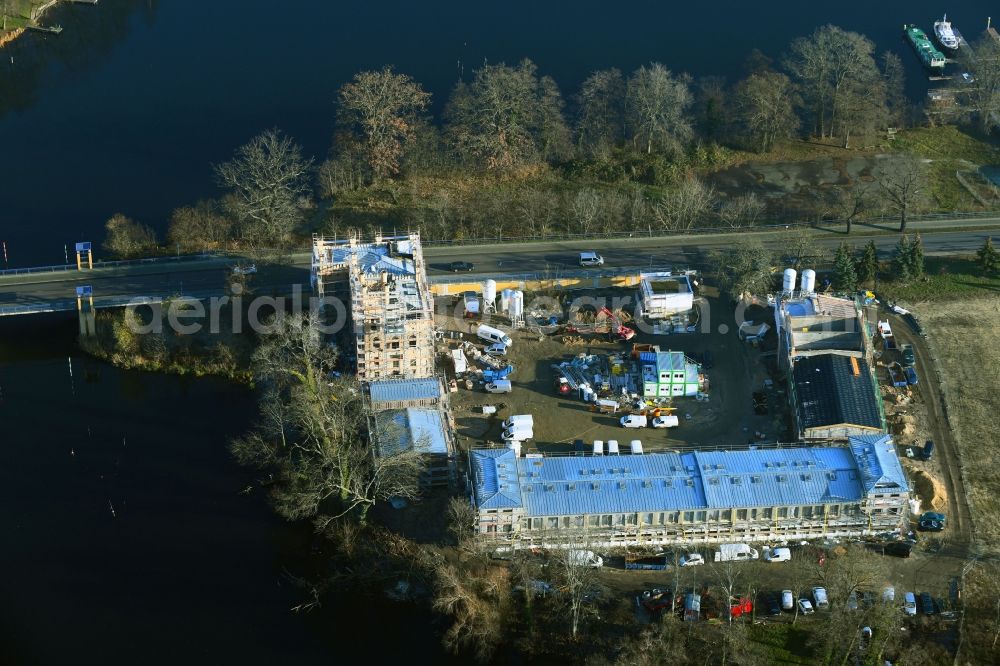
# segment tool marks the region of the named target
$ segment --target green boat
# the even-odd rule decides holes
[[[946,58],[932,43],[923,30],[913,24],[904,25],[904,31],[907,38],[915,50],[925,67],[932,69],[943,69],[946,63]]]

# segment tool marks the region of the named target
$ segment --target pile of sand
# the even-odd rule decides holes
[[[944,485],[936,478],[924,470],[915,470],[911,475],[915,492],[921,500],[921,506],[923,511],[939,511],[947,506],[948,502],[948,498]]]

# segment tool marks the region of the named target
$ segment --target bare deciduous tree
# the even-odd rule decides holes
[[[156,251],[157,245],[156,235],[152,228],[129,218],[122,214],[116,213],[105,223],[106,237],[102,247],[106,250],[121,258],[128,258],[152,253]]]
[[[549,558],[549,571],[553,573],[559,592],[556,600],[566,611],[571,638],[576,638],[583,621],[596,613],[596,599],[603,591],[599,581],[598,570],[583,563],[578,555],[582,551],[576,550],[555,551]],[[586,549],[586,544],[579,544],[580,548]]]
[[[799,85],[813,120],[813,130],[819,137],[833,137],[839,132],[846,139],[855,128],[868,122],[872,112],[878,111],[884,115],[884,93],[881,97],[881,111],[876,93],[880,89],[882,80],[873,58],[874,44],[864,36],[832,25],[819,27],[811,36],[797,39],[792,43],[789,54],[785,59],[785,65]]]
[[[626,116],[632,140],[644,148],[648,154],[655,148],[659,150],[675,150],[692,136],[693,132],[688,112],[693,100],[690,90],[688,77],[674,75],[662,64],[654,62],[635,71],[628,80],[626,96]]]
[[[276,481],[270,488],[278,512],[291,521],[311,517],[324,509],[324,502],[334,501],[329,514],[335,518],[350,514],[363,523],[371,506],[392,497],[411,498],[417,496],[419,475],[423,469],[423,442],[413,441],[408,447],[393,420],[369,418],[359,387],[352,379],[329,380],[332,355],[315,329],[315,314],[305,319],[292,317],[275,320],[273,332],[266,335],[254,356],[255,376],[268,387],[261,403],[261,417],[256,429],[231,444],[232,451],[240,462],[273,471]]]
[[[377,181],[399,173],[401,159],[407,145],[413,138],[418,115],[428,107],[431,95],[409,76],[397,73],[389,66],[379,71],[363,71],[356,74],[351,82],[344,85],[339,92],[339,109],[338,120],[361,136],[367,161]]]
[[[451,624],[443,638],[444,645],[454,653],[468,651],[481,661],[487,661],[505,637],[510,615],[509,610],[511,594],[509,574],[507,568],[495,566],[476,567],[466,559],[456,563],[440,562],[435,571],[435,598],[433,604],[434,609],[450,618]]]
[[[735,96],[737,121],[750,145],[759,152],[769,152],[777,140],[791,137],[800,125],[795,110],[797,95],[790,79],[783,74],[768,71],[757,74],[752,74],[737,85]]]
[[[561,102],[553,93],[553,85],[541,86],[536,75],[536,66],[529,60],[524,60],[515,68],[504,64],[487,65],[476,71],[473,81],[468,84],[461,82],[456,86],[449,100],[446,117],[452,142],[459,153],[489,170],[509,170],[536,161],[545,148],[541,135],[561,144]],[[543,93],[546,97],[544,109],[541,100]]]
[[[182,251],[192,251],[223,248],[232,240],[233,230],[232,219],[219,212],[217,201],[199,201],[193,206],[184,206],[173,211],[168,229],[168,239],[171,245]]]
[[[899,215],[900,222],[899,233],[905,233],[909,214],[923,205],[926,200],[926,188],[927,180],[925,167],[917,158],[905,154],[889,159],[882,160],[874,174],[887,207]]]
[[[962,96],[970,113],[976,116],[980,130],[990,133],[997,125],[1000,112],[1000,45],[991,36],[986,35],[973,42],[970,48],[964,50],[963,65],[973,76],[973,82],[965,88]]]
[[[230,195],[223,201],[238,222],[240,236],[247,249],[255,252],[286,245],[301,217],[300,198],[310,195],[309,178],[313,162],[302,155],[301,148],[275,128],[264,132],[236,150],[233,160],[216,166],[215,170],[221,185],[229,190]]]
[[[661,199],[653,207],[653,214],[662,228],[674,230],[688,230],[694,227],[705,218],[712,208],[715,200],[715,192],[713,187],[704,184],[698,177],[689,176],[673,187],[667,190]]]
[[[577,123],[577,138],[579,146],[588,153],[595,154],[616,146],[624,142],[625,134],[624,103],[625,99],[625,81],[620,70],[612,69],[595,71],[583,83],[578,96],[579,112]]]
[[[724,202],[719,211],[719,216],[724,223],[733,228],[750,227],[754,226],[766,209],[764,202],[753,192],[737,196]]]

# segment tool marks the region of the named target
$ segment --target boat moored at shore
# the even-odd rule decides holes
[[[926,68],[933,70],[939,70],[943,69],[946,63],[946,58],[931,42],[923,30],[914,24],[909,24],[904,26],[904,32],[908,40],[915,50],[919,58]]]
[[[942,19],[934,22],[934,33],[937,43],[947,52],[957,52],[959,48],[960,42],[959,37],[953,29],[951,23],[947,19],[946,13]]]

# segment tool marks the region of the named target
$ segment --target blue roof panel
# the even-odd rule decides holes
[[[524,507],[527,515],[607,514],[652,511],[781,506],[800,506],[859,501],[870,489],[895,484],[901,493],[909,489],[889,436],[852,438],[851,447],[800,448],[574,457],[537,457],[515,458],[511,451],[472,450],[477,502],[480,508],[495,508],[498,494],[513,497],[506,506]],[[503,460],[503,469],[485,460]]]
[[[373,402],[390,402],[433,399],[440,398],[440,382],[435,378],[421,378],[419,379],[391,379],[375,381],[369,384],[370,397]]]
[[[479,509],[522,508],[521,489],[517,471],[517,459],[511,449],[479,449],[470,452],[473,475],[473,482],[475,502]]]

